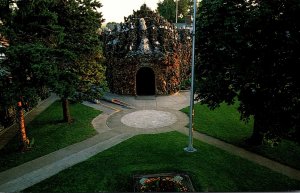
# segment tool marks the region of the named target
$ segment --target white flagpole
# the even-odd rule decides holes
[[[197,151],[193,146],[193,130],[194,112],[194,81],[195,55],[195,39],[196,21],[196,0],[194,0],[194,10],[192,35],[192,59],[191,76],[191,80],[190,99],[190,104],[189,123],[189,142],[188,147],[187,147],[183,149],[187,152],[193,152]]]

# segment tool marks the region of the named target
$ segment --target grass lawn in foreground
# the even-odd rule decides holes
[[[3,171],[26,162],[42,156],[60,149],[70,145],[84,140],[95,135],[96,133],[91,123],[92,119],[99,115],[101,112],[86,106],[78,103],[70,104],[70,109],[71,115],[74,120],[73,124],[62,123],[62,111],[61,102],[56,101],[43,112],[36,117],[33,121],[26,126],[28,138],[31,140],[34,138],[34,147],[30,151],[23,153],[18,152],[17,149],[19,142],[17,136],[8,143],[0,152],[0,171]]]
[[[254,147],[250,147],[245,145],[245,140],[251,136],[253,128],[253,117],[247,124],[240,120],[240,115],[237,109],[239,104],[237,101],[233,106],[229,106],[223,102],[220,107],[214,110],[210,110],[206,105],[202,105],[199,103],[195,104],[195,108],[194,129],[199,132],[204,133],[217,138],[235,145],[240,146],[264,156],[295,168],[300,169],[300,146],[296,143],[292,141],[287,140],[283,140],[278,146],[272,147],[269,145],[262,145]],[[189,107],[182,109],[182,111],[188,114],[189,112]]]
[[[109,191],[120,192],[133,191],[133,175],[138,174],[149,174],[167,172],[182,172],[186,173],[190,176],[196,191],[277,191],[300,190],[300,181],[296,181],[239,157],[230,154],[213,146],[194,140],[194,146],[198,151],[194,153],[188,153],[182,150],[187,144],[187,136],[174,131],[167,133],[151,135],[142,135],[136,136],[109,149],[100,153],[84,162],[76,165],[48,179],[25,190],[32,192],[90,192]]]

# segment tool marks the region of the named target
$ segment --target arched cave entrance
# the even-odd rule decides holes
[[[154,72],[151,68],[145,67],[138,69],[138,71],[136,77],[136,89],[137,95],[155,95],[155,76]]]

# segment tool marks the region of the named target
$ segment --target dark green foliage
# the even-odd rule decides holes
[[[58,0],[56,11],[59,17],[58,22],[59,25],[64,27],[64,41],[57,45],[59,52],[56,56],[57,60],[58,71],[55,83],[52,87],[55,92],[62,98],[63,114],[64,120],[71,123],[71,116],[68,109],[68,99],[71,98],[80,101],[86,99],[93,99],[98,98],[103,94],[102,92],[105,87],[105,81],[104,74],[105,70],[101,63],[103,62],[100,38],[97,32],[103,22],[102,15],[97,9],[101,8],[101,3],[94,0],[73,0],[66,2],[67,1]]]
[[[197,87],[198,98],[202,98],[202,103],[208,104],[211,109],[218,107],[224,101],[229,104],[233,104],[233,99],[237,96],[240,102],[239,111],[243,120],[248,120],[252,114],[254,117],[254,128],[251,142],[256,143],[261,143],[262,139],[269,139],[273,140],[279,137],[287,137],[294,136],[299,142],[299,103],[300,91],[299,87],[298,74],[296,68],[300,61],[299,37],[300,23],[295,19],[300,17],[300,2],[296,0],[288,1],[250,1],[236,0],[232,1],[218,0],[209,1],[203,0],[199,9],[199,16],[197,22],[197,49],[198,53],[197,60],[196,74],[198,82]]]
[[[175,23],[176,19],[175,16],[176,18],[176,4],[174,0],[165,0],[163,1],[158,3],[158,5],[157,10],[159,14],[170,22]]]
[[[65,99],[71,98],[80,100],[100,97],[105,86],[105,82],[104,73],[105,69],[102,65],[103,61],[100,38],[97,32],[103,22],[102,15],[98,10],[101,6],[100,2],[92,0],[73,0],[69,1],[59,0],[21,0],[17,1],[17,9],[10,8],[13,2],[6,0],[1,0],[0,9],[6,10],[5,15],[1,16],[3,20],[3,28],[0,32],[9,41],[9,47],[4,50],[7,59],[0,61],[1,69],[6,69],[9,74],[4,77],[1,75],[5,81],[10,74],[12,84],[3,86],[1,97],[1,106],[7,106],[15,103],[21,97],[32,100],[44,97],[45,88],[50,88],[60,96]]]
[[[106,25],[107,28],[111,30],[114,30],[117,24],[116,22],[108,22]]]
[[[164,0],[159,2],[158,1],[158,5],[157,10],[159,14],[170,22],[175,23],[176,21],[176,0]],[[177,21],[180,23],[184,23],[185,21],[186,16],[191,15],[192,7],[192,1],[190,0],[178,0],[178,16]]]
[[[101,3],[91,0],[85,0],[81,1],[73,0],[67,2],[58,0],[55,9],[55,11],[58,16],[58,25],[64,27],[63,34],[64,32],[63,41],[58,44],[56,48],[58,52],[55,54],[58,71],[55,84],[53,86],[54,91],[62,97],[65,98],[76,98],[80,100],[90,97],[94,97],[94,95],[100,96],[101,92],[93,92],[93,86],[98,87],[104,87],[104,68],[101,64],[103,61],[100,38],[96,31],[100,28],[103,21],[101,13],[96,10],[101,7]]]
[[[261,155],[298,169],[300,169],[300,146],[295,142],[291,140],[283,139],[278,145],[272,146],[266,142],[261,145],[253,147],[245,143],[245,140],[252,136],[253,128],[253,117],[251,117],[247,124],[238,118],[241,116],[237,110],[239,106],[239,102],[237,100],[234,104],[229,106],[225,103],[221,103],[219,108],[212,110],[207,106],[199,103],[195,104],[194,129],[199,132],[209,135],[227,142],[247,149]],[[189,112],[189,107],[182,109],[182,111],[188,114]]]
[[[138,174],[150,174],[168,172],[183,172],[188,174],[197,192],[205,191],[220,192],[238,192],[255,191],[259,192],[270,191],[279,191],[298,190],[300,187],[300,181],[291,180],[287,177],[274,172],[268,169],[214,147],[195,140],[194,145],[198,151],[194,153],[188,153],[183,150],[187,142],[188,137],[176,132],[151,135],[142,135],[136,136],[101,153],[82,163],[76,165],[32,187],[25,190],[25,192],[133,192],[133,175]]]
[[[191,16],[193,13],[193,0],[178,0],[178,18],[177,18],[179,23],[184,23],[186,19],[187,16]]]
[[[5,69],[6,73],[1,77],[0,91],[1,89],[0,98],[1,113],[7,115],[8,109],[14,109],[17,101],[22,101],[24,107],[33,107],[37,102],[39,98],[44,98],[46,87],[54,74],[56,73],[54,59],[51,55],[53,51],[53,44],[62,40],[60,36],[62,28],[56,25],[57,21],[57,15],[50,11],[53,7],[53,1],[45,1],[39,0],[35,1],[25,0],[19,1],[13,6],[14,1],[1,0],[1,4],[6,10],[1,17],[3,20],[3,24],[0,32],[3,40],[7,45],[0,50],[0,52],[5,54],[5,58],[0,61],[0,65],[1,69]],[[10,126],[6,124],[7,120],[10,116],[0,121],[5,123],[5,126]],[[18,9],[15,8],[17,5]]]

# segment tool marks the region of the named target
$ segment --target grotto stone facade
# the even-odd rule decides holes
[[[111,92],[124,95],[166,95],[173,94],[179,91],[181,82],[189,78],[190,74],[191,54],[191,38],[190,31],[182,29],[177,30],[174,25],[168,22],[156,13],[152,11],[144,4],[138,11],[133,11],[133,14],[124,18],[124,22],[119,25],[112,31],[106,31],[103,33],[104,47],[104,51],[106,59],[107,75],[108,85]]]

